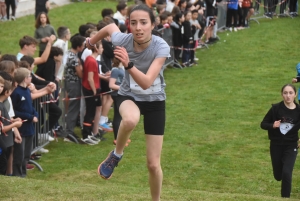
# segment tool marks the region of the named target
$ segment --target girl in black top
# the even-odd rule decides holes
[[[182,24],[184,32],[183,35],[183,46],[182,63],[183,66],[186,67],[190,66],[189,62],[191,53],[191,50],[190,50],[193,43],[193,36],[192,27],[190,21],[191,17],[191,13],[192,12],[188,11],[184,13],[185,20]]]
[[[292,180],[292,173],[298,151],[298,131],[300,127],[300,107],[294,100],[296,96],[296,89],[292,84],[288,84],[283,86],[281,92],[283,99],[283,101],[273,105],[266,115],[261,123],[261,128],[268,131],[268,135],[270,140],[270,154],[272,163],[273,171],[274,178],[278,181],[282,181],[281,188],[281,196],[288,198],[290,197]]]
[[[174,26],[173,27],[171,23],[172,32],[172,36],[174,49],[174,55],[176,60],[179,61],[179,56],[182,50],[183,40],[183,30],[182,23],[183,23],[185,19],[183,14],[181,13],[177,13],[174,18],[174,22],[178,25],[178,27]]]

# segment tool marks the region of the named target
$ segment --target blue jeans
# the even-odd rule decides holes
[[[188,63],[190,59],[191,54],[190,47],[191,49],[191,44],[189,43],[184,43],[183,45],[184,51],[183,49],[182,59],[182,63]]]

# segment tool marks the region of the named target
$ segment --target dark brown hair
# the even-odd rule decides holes
[[[36,20],[35,24],[35,28],[39,28],[41,25],[40,17],[43,13],[45,15],[47,20],[46,19],[46,24],[50,24],[50,21],[48,16],[47,13],[43,12],[40,12],[37,17]]]

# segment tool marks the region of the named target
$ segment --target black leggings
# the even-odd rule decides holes
[[[271,143],[270,144],[270,153],[272,162],[273,172],[274,177],[277,181],[281,181],[281,196],[284,197],[290,197],[292,182],[292,174],[297,155],[298,151],[297,146],[297,142],[293,145],[275,145]]]
[[[8,20],[10,16],[10,6],[12,10],[12,16],[15,16],[15,9],[16,7],[15,0],[5,0],[6,5],[7,9],[6,7],[7,17]]]

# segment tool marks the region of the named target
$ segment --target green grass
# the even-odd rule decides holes
[[[196,50],[200,65],[181,70],[169,68],[165,71],[167,98],[167,119],[162,158],[162,165],[164,173],[163,190],[161,200],[191,201],[206,200],[212,201],[253,200],[280,200],[280,182],[276,182],[273,177],[269,154],[269,142],[266,131],[260,129],[260,122],[272,103],[280,101],[280,89],[282,85],[289,83],[296,73],[295,68],[300,59],[299,44],[300,18],[290,19],[286,18],[274,20],[261,19],[259,25],[251,21],[251,28],[234,33],[220,33],[221,41],[211,46],[209,50]],[[125,150],[124,158],[117,168],[111,180],[107,181],[100,179],[96,172],[98,165],[114,147],[112,143],[113,138],[112,134],[107,134],[108,141],[101,142],[98,146],[83,146],[61,142],[53,142],[48,146],[50,153],[44,155],[39,162],[45,171],[34,170],[29,172],[26,179],[7,177],[0,177],[1,200],[146,200],[150,200],[147,169],[145,162],[145,147],[142,120],[131,137],[132,143]],[[54,9],[50,11],[51,22],[56,29],[59,25],[68,25],[72,33],[76,32],[79,25],[86,22],[97,22],[100,18],[100,11],[105,6],[114,8],[116,2],[96,1],[92,3],[78,3]],[[0,49],[4,53],[18,53],[18,39],[25,34],[34,35],[33,16],[27,16],[14,22],[0,23]],[[300,200],[300,163],[296,161],[293,175],[292,200]]]

